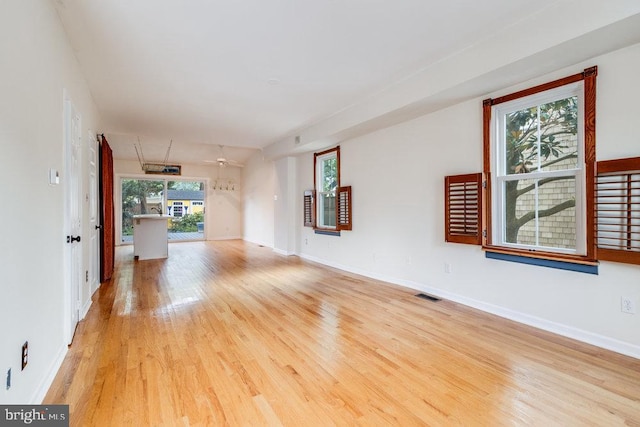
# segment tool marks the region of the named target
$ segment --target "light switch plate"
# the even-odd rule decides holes
[[[49,171],[49,184],[52,185],[58,185],[59,183],[59,173],[56,169],[52,168],[50,168]]]

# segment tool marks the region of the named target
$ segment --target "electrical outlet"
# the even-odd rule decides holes
[[[452,272],[452,267],[450,263],[444,263],[445,273],[451,274]]]
[[[636,310],[635,303],[632,298],[626,297],[621,297],[621,310],[623,313],[634,314],[636,313]]]

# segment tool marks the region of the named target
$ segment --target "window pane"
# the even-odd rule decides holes
[[[337,186],[337,157],[333,157],[323,160],[322,165],[323,170],[322,171],[323,178],[322,187],[322,192],[331,192],[336,190]]]
[[[160,180],[132,179],[123,179],[121,191],[122,197],[122,232],[121,241],[126,242],[133,242],[133,216],[143,214],[162,214],[164,181]]]
[[[204,181],[168,181],[167,202],[166,212],[173,218],[168,222],[169,230],[169,239],[173,241],[182,240],[200,240],[204,239],[204,228],[205,224],[204,205],[205,196],[204,185]]]
[[[536,197],[535,180],[529,179],[522,179],[505,182],[505,213],[504,217],[505,229],[505,242],[519,244],[532,245],[536,245],[536,228],[535,213]],[[520,224],[525,215],[532,218],[524,224]],[[518,195],[529,187],[530,190]]]
[[[505,205],[504,222],[505,242],[526,245],[568,249],[576,249],[575,179],[572,177],[540,179],[523,179],[504,182]]]
[[[321,225],[328,227],[336,227],[336,200],[335,193],[330,193],[328,194],[321,194],[320,199]]]
[[[578,100],[576,96],[548,103],[540,106],[540,170],[563,170],[577,168],[577,155],[578,133],[577,119],[578,113]]]
[[[506,146],[503,151],[506,155],[505,162],[505,171],[506,175],[524,173],[528,173],[537,166],[538,115],[538,110],[536,106],[530,108],[517,111],[506,114],[505,119],[505,142]]]
[[[576,249],[576,235],[575,188],[575,179],[572,177],[545,183],[547,184],[539,185],[538,195],[540,212],[551,210],[556,210],[557,212],[549,216],[544,216],[539,219],[539,245],[548,247],[572,249]]]
[[[578,98],[574,96],[505,114],[505,146],[503,151],[505,155],[505,174],[510,175],[540,171],[563,170],[577,167]]]

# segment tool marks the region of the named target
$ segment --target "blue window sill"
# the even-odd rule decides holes
[[[513,262],[546,267],[564,270],[579,272],[598,275],[598,265],[589,265],[553,260],[548,260],[537,258],[532,258],[523,256],[499,253],[487,251],[485,253],[486,258]]]
[[[335,236],[340,236],[340,231],[330,230],[319,229],[315,229],[314,232],[316,234],[326,235]]]

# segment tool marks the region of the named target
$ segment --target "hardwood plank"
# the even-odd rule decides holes
[[[238,241],[170,244],[170,257],[163,260],[133,261],[132,247],[118,247],[115,274],[96,294],[91,310],[79,326],[73,344],[44,402],[69,404],[72,426],[175,425],[435,425],[640,425],[640,361],[480,312],[448,301],[431,302],[414,297],[415,291],[273,253],[270,249]]]

